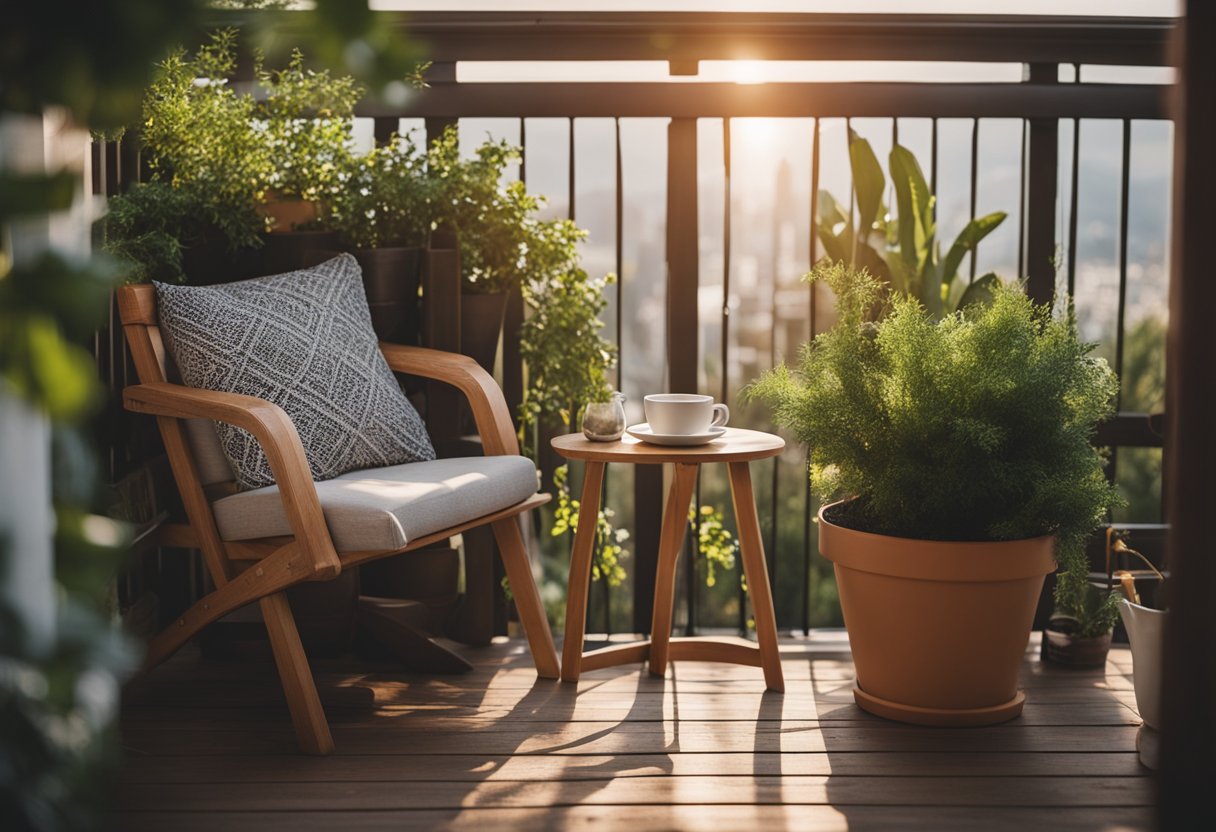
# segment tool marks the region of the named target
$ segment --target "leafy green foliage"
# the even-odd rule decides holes
[[[57,588],[54,640],[49,649],[35,647],[20,610],[0,602],[0,816],[9,828],[27,830],[85,830],[110,827],[104,808],[110,797],[118,747],[115,726],[119,682],[134,666],[131,647],[112,625],[107,596],[127,542],[117,524],[90,511],[96,497],[97,467],[84,422],[104,395],[92,357],[80,346],[103,317],[116,271],[104,257],[83,264],[49,252],[36,260],[13,263],[11,220],[70,208],[80,177],[69,172],[37,176],[0,173],[0,384],[50,416],[55,430],[54,497],[57,513],[55,547]],[[154,58],[189,32],[207,4],[201,0],[96,0],[65,11],[63,4],[9,4],[0,36],[0,111],[40,114],[51,105],[66,107],[75,122],[107,135],[102,129],[129,124],[136,117]],[[315,10],[293,16],[293,23],[316,29],[315,43],[327,54],[346,58],[373,77],[399,76],[412,66],[401,61],[412,48],[399,34],[375,23],[370,8],[342,0],[314,0]],[[196,222],[218,221],[232,244],[250,240],[260,226],[245,193],[239,170],[207,165],[204,151],[196,147],[182,159],[183,201],[194,209]],[[150,266],[179,263],[183,209],[161,191],[133,196],[150,215],[125,218],[131,238],[121,257]],[[195,113],[180,64],[159,67],[160,89],[170,97],[153,105],[153,112],[168,118],[167,128],[201,117],[199,138],[224,137],[223,120],[246,105],[225,94]],[[11,559],[28,553],[12,551],[8,529],[0,529],[0,574]],[[257,164],[257,157],[237,158],[231,142],[220,149],[223,160]],[[166,190],[178,173],[170,158],[160,170]]]
[[[597,513],[596,524],[596,536],[592,564],[592,580],[597,581],[604,579],[610,587],[620,586],[626,576],[622,562],[630,553],[621,545],[630,537],[626,529],[615,529],[610,522],[615,512],[606,506]],[[553,479],[557,500],[554,512],[554,521],[550,531],[552,536],[557,537],[567,534],[577,533],[581,515],[581,502],[572,496],[568,481],[568,465],[563,465],[555,469]]]
[[[269,70],[259,56],[254,73],[264,94],[261,102],[250,93],[237,91],[231,82],[237,67],[237,30],[229,28],[213,33],[209,42],[191,56],[179,49],[162,62],[145,98],[142,135],[155,177],[181,192],[234,249],[260,245],[259,233],[267,229],[267,220],[258,214],[257,206],[273,199],[300,199],[316,201],[324,208],[342,188],[350,154],[353,108],[363,91],[351,76],[333,77],[328,70],[316,71],[305,67],[302,53],[294,50],[285,69]],[[158,268],[172,269],[171,262]]]
[[[707,587],[714,587],[716,583],[716,573],[719,569],[727,571],[734,569],[737,544],[734,537],[726,527],[723,513],[712,505],[701,505],[699,514],[695,508],[690,508],[689,521],[706,569],[705,581]]]
[[[100,399],[94,358],[77,342],[92,333],[104,314],[106,299],[116,272],[108,262],[76,263],[49,251],[31,262],[12,266],[0,252],[0,375],[12,391],[41,407],[54,420],[78,419],[89,413]]]
[[[270,165],[265,188],[277,198],[296,198],[326,203],[343,189],[342,174],[346,167],[352,141],[353,108],[364,92],[351,76],[333,77],[328,70],[316,71],[305,67],[303,53],[297,49],[292,52],[288,66],[280,70],[267,70],[260,57],[254,72],[267,97],[256,110],[263,124],[261,136]]]
[[[944,260],[941,256],[935,217],[936,200],[913,153],[897,143],[889,155],[889,167],[896,197],[897,219],[888,218],[882,196],[887,184],[880,165],[869,143],[850,130],[849,149],[856,209],[856,228],[852,227],[847,210],[827,191],[819,191],[820,213],[815,230],[829,258],[863,268],[899,292],[917,298],[934,319],[957,311],[975,303],[989,303],[999,278],[991,272],[969,282],[958,271],[964,257],[975,250],[981,240],[997,228],[1007,216],[1003,211],[970,220],[952,244]]]
[[[1052,618],[1053,626],[1059,627],[1062,623],[1066,623],[1068,632],[1075,638],[1091,638],[1101,636],[1111,631],[1119,617],[1120,594],[1113,592],[1105,592],[1089,582],[1087,565],[1082,558],[1078,558],[1067,568],[1057,573],[1054,594],[1055,611]]]
[[[808,278],[827,282],[838,296],[839,323],[804,348],[797,369],[780,366],[750,386],[746,395],[769,403],[777,423],[791,429],[810,449],[812,486],[823,499],[858,497],[837,516],[845,524],[888,535],[940,540],[1006,540],[1053,534],[1064,570],[1084,569],[1083,544],[1118,498],[1103,476],[1102,458],[1090,443],[1096,423],[1110,415],[1117,380],[1105,362],[1090,355],[1094,345],[1080,342],[1072,314],[1053,319],[1049,307],[1037,306],[1016,288],[995,286],[991,305],[975,306],[935,321],[915,299],[888,290],[869,274],[840,263],[819,265]],[[877,323],[866,319],[875,303],[890,310]]]
[[[352,154],[348,160],[342,186],[333,196],[326,224],[339,232],[345,243],[357,248],[420,246],[426,243],[431,224],[428,198],[430,191],[425,166],[425,156],[415,150],[407,140],[394,135],[389,141],[360,156]]]
[[[203,241],[204,228],[199,219],[199,207],[186,190],[174,188],[164,182],[154,181],[135,186],[126,193],[115,196],[109,200],[105,226],[106,234],[105,250],[119,259],[124,265],[124,275],[127,282],[140,283],[154,280],[173,283],[184,282],[183,249]]]
[[[209,41],[192,56],[178,49],[158,66],[158,71],[145,96],[141,136],[155,177],[184,193],[223,234],[231,249],[260,245],[258,233],[265,226],[254,210],[261,188],[271,174],[272,166],[263,136],[254,126],[257,106],[252,94],[238,94],[228,81],[236,70],[236,29],[227,29],[214,33]]]
[[[520,409],[521,430],[526,437],[529,426],[560,423],[567,431],[577,424],[577,415],[587,403],[607,401],[612,391],[606,374],[616,363],[616,347],[601,335],[603,324],[599,317],[606,305],[604,289],[616,279],[610,274],[598,279],[591,278],[579,264],[577,243],[587,235],[569,220],[560,220],[531,224],[529,254],[534,271],[524,287],[524,298],[529,311],[520,331],[520,351],[526,366],[527,385]]]
[[[464,281],[468,290],[479,292],[507,291],[545,270],[545,264],[533,264],[534,251],[531,246],[539,223],[534,216],[542,204],[540,199],[528,193],[524,184],[519,181],[502,184],[506,167],[520,159],[520,150],[505,142],[488,141],[479,146],[473,159],[461,158],[457,128],[450,126],[430,146],[427,157],[429,218],[431,228],[447,227],[458,235]]]

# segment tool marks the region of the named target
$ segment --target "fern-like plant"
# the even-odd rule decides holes
[[[993,541],[1055,535],[1061,571],[1075,579],[1087,573],[1083,544],[1119,498],[1103,475],[1102,456],[1090,443],[1097,423],[1111,414],[1117,380],[1105,361],[1092,355],[1093,345],[1080,341],[1072,313],[1054,318],[1049,307],[1034,304],[1018,287],[993,286],[993,301],[934,320],[918,301],[849,266],[824,263],[807,277],[827,282],[837,295],[839,323],[804,347],[797,368],[779,366],[750,386],[746,395],[770,404],[776,423],[788,428],[810,448],[812,487],[823,500],[856,497],[836,510],[832,522],[881,534],[922,539]],[[876,303],[886,311],[877,321],[868,320]],[[1071,593],[1073,585],[1067,578],[1060,583]]]

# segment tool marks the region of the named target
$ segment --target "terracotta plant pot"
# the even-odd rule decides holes
[[[267,202],[258,204],[255,208],[258,215],[270,220],[268,231],[273,232],[290,232],[317,220],[320,212],[318,203],[310,200],[292,199],[283,199],[272,196]]]
[[[489,374],[493,372],[504,321],[507,298],[506,292],[488,293],[478,293],[466,292],[461,294],[461,352],[475,359]]]
[[[820,550],[834,565],[841,606],[856,668],[855,701],[864,710],[897,721],[940,726],[975,726],[1002,722],[1020,715],[1025,697],[1016,686],[1044,576],[1055,569],[1053,537],[1047,536],[1023,540],[991,542],[932,541],[892,537],[853,530],[831,522],[839,502],[820,509]]]

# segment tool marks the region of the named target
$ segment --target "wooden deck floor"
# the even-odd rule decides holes
[[[478,667],[467,675],[429,678],[405,674],[389,664],[350,660],[314,663],[338,751],[328,759],[299,756],[270,661],[207,662],[188,649],[128,691],[122,736],[127,760],[119,800],[118,827],[125,830],[231,830],[582,829],[872,830],[1118,830],[1150,828],[1152,784],[1133,752],[1137,720],[1127,650],[1115,649],[1104,672],[1047,669],[1029,657],[1023,671],[1027,702],[1023,717],[1001,727],[938,730],[901,725],[868,716],[851,703],[851,659],[841,638],[818,636],[815,640],[782,642],[785,696],[764,692],[760,669],[680,662],[662,679],[651,679],[639,665],[586,673],[576,688],[536,679],[520,642],[464,651]]]

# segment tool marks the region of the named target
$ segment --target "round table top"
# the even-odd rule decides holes
[[[581,432],[554,437],[551,444],[558,454],[568,459],[605,462],[624,462],[637,464],[739,462],[775,457],[785,448],[785,441],[779,436],[762,432],[728,427],[721,437],[705,445],[693,446],[662,446],[643,442],[627,434],[621,440],[610,442],[589,441]]]

